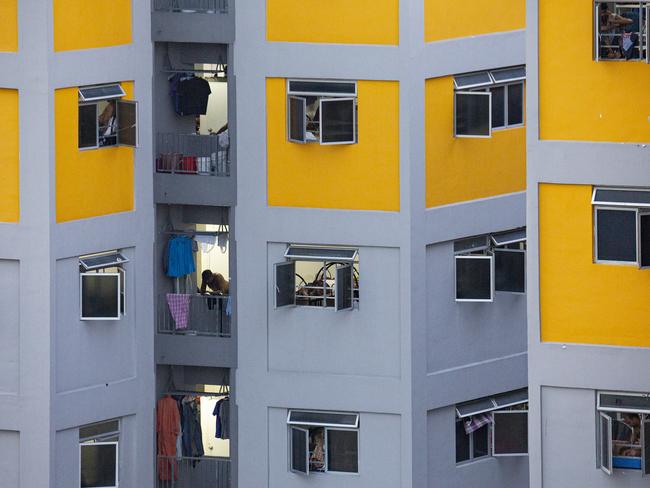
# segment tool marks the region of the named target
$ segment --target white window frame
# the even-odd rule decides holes
[[[605,264],[627,266],[633,266],[640,267],[640,230],[639,210],[635,208],[625,207],[615,207],[611,206],[595,205],[593,208],[593,247],[594,251],[593,260],[594,264]],[[635,231],[636,253],[636,257],[635,261],[602,260],[598,258],[598,210],[608,210],[634,213],[636,222]]]
[[[346,80],[304,79],[286,79],[287,106],[286,128],[287,136],[287,141],[300,144],[311,143],[317,143],[321,145],[346,145],[358,143],[358,81]],[[323,101],[336,100],[342,101],[349,100],[353,101],[354,106],[353,111],[353,137],[351,141],[329,142],[324,142],[322,136],[322,127],[323,123],[322,118],[322,107]],[[296,140],[291,137],[291,112],[290,107],[291,99],[300,99],[304,100],[304,116],[305,120],[302,123],[304,127],[305,141]],[[291,82],[311,82],[325,84],[332,83],[347,83],[354,86],[354,90],[347,93],[343,92],[311,91],[300,91],[291,89]],[[307,125],[306,102],[307,97],[315,97],[319,107],[319,117],[318,119],[319,129],[318,139],[311,139],[307,137]]]
[[[523,453],[511,453],[505,454],[496,452],[496,434],[495,436],[496,428],[495,430],[496,423],[495,416],[516,414],[520,415],[525,413],[528,417],[528,409],[524,410],[507,410],[508,407],[504,407],[507,409],[502,409],[493,411],[492,414],[493,421],[490,425],[491,431],[490,440],[491,438],[491,452],[493,457],[526,457],[530,454],[527,452]]]
[[[315,246],[301,245],[289,245],[284,255],[286,260],[273,264],[273,277],[274,309],[290,307],[305,307],[316,309],[334,310],[334,312],[359,310],[360,304],[360,294],[361,284],[360,275],[359,252],[358,248],[346,247]],[[322,263],[322,270],[332,267],[334,277],[329,280],[334,282],[331,286],[327,286],[326,272],[323,271],[323,294],[311,298],[323,300],[321,305],[313,305],[300,303],[300,299],[309,298],[298,294],[299,289],[304,285],[298,285],[294,278],[294,299],[293,303],[278,306],[277,299],[278,288],[277,277],[277,268],[294,262],[294,274],[296,264],[300,262],[315,262]],[[337,270],[346,266],[350,265],[352,273],[352,290],[351,307],[341,308],[336,294],[337,288]],[[354,251],[353,257],[339,257],[324,255],[308,255],[290,254],[290,249],[305,248]],[[359,287],[354,287],[355,268],[359,276]],[[333,293],[333,297],[327,296],[328,290]],[[333,306],[328,306],[329,302]]]
[[[294,473],[302,475],[309,475],[313,473],[323,474],[332,473],[343,475],[351,475],[358,476],[360,472],[360,413],[326,411],[316,411],[296,409],[290,409],[287,414],[287,422],[289,441],[289,470]],[[338,471],[329,469],[328,434],[331,431],[354,432],[357,437],[357,449],[356,453],[357,471],[355,472]],[[291,421],[291,411],[301,411],[319,413],[335,413],[349,415],[356,415],[356,419],[355,426],[340,424],[312,422],[305,422]],[[324,472],[309,470],[309,440],[311,436],[311,429],[316,429],[321,427],[323,431],[324,467]],[[306,473],[293,469],[292,463],[293,449],[292,429],[300,430],[307,435],[306,463],[307,469]]]
[[[614,3],[607,0],[594,0],[593,17],[593,26],[592,57],[595,62],[611,62],[630,61],[650,63],[650,1],[646,0],[618,0]],[[639,18],[639,33],[638,48],[641,54],[644,49],[646,53],[645,58],[641,56],[638,58],[632,58],[628,60],[624,58],[613,58],[601,57],[600,6],[603,3],[608,3],[616,5],[627,5],[638,8],[640,11],[645,9],[645,25],[642,25],[641,18]],[[643,32],[644,28],[646,37],[644,45]]]
[[[81,467],[82,451],[84,447],[88,447],[104,445],[114,445],[115,447],[116,460],[115,467],[115,477],[116,483],[113,485],[98,487],[95,488],[119,488],[119,441],[107,441],[91,442],[85,441],[87,442],[79,443],[79,485],[81,488]]]
[[[454,94],[454,138],[481,138],[486,139],[492,137],[492,92],[479,90],[473,91],[466,90],[462,91],[455,91]],[[480,95],[489,96],[489,101],[488,118],[489,128],[488,135],[480,135],[458,134],[458,105],[457,96],[460,95],[468,95],[473,96]]]
[[[90,272],[88,273],[80,273],[80,289],[79,293],[80,301],[80,321],[117,321],[121,319],[121,275],[119,272],[113,273],[104,273]],[[84,317],[83,312],[83,282],[85,276],[93,277],[102,276],[112,276],[117,277],[117,300],[116,315],[109,317]]]
[[[79,100],[78,106],[95,106],[95,130],[96,134],[95,141],[95,145],[91,146],[79,147],[79,142],[77,139],[77,147],[79,151],[84,151],[102,149],[106,149],[116,147],[130,147],[137,148],[139,145],[139,105],[137,101],[123,99],[126,94],[120,83],[112,83],[101,86],[118,86],[122,94],[117,94],[109,96],[102,96],[85,98],[82,94],[83,88],[95,88],[95,86],[81,87],[78,88]],[[100,138],[99,133],[99,125],[98,121],[99,113],[99,103],[103,101],[115,101],[116,144],[112,144],[107,146],[101,146],[99,143]],[[119,134],[121,129],[119,127],[119,107],[120,103],[127,103],[134,106],[135,116],[135,123],[133,127],[135,128],[135,145],[121,143]],[[79,111],[77,110],[78,125],[80,123],[79,116]]]
[[[460,466],[478,461],[492,457],[492,444],[490,440],[492,434],[491,429],[491,424],[488,424],[485,426],[487,430],[486,450],[486,454],[481,456],[474,456],[474,444],[475,442],[474,437],[475,431],[469,434],[465,433],[465,434],[469,439],[469,458],[465,460],[461,461],[456,461],[456,466]],[[463,422],[465,421],[461,418],[456,418],[456,423],[460,423],[462,428],[464,429]],[[456,425],[453,426],[456,428]],[[455,431],[454,434],[455,437]]]
[[[459,303],[467,302],[484,303],[490,303],[494,301],[495,291],[495,277],[494,256],[486,254],[479,255],[467,254],[454,255],[454,291],[455,301]],[[473,259],[490,260],[490,289],[491,291],[489,299],[476,299],[458,298],[457,291],[458,272],[457,265],[459,259]]]

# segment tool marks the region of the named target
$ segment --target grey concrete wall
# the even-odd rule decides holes
[[[121,249],[123,255],[131,261],[122,265],[125,272],[125,315],[116,321],[80,321],[80,301],[79,262],[78,257],[56,260],[56,319],[58,325],[55,332],[56,382],[56,391],[59,393],[121,381],[134,377],[137,350],[135,310],[137,306],[135,299],[135,287],[139,280],[135,274],[134,249]]]
[[[0,296],[0,310],[2,310],[2,324],[0,328],[0,370],[2,374],[0,378],[0,394],[9,394],[16,395],[20,393],[20,266],[18,260],[0,260],[0,289],[4,291]]]
[[[427,457],[429,474],[427,487],[434,488],[486,488],[490,487],[499,488],[528,488],[528,457],[487,457],[456,465],[455,440],[455,427],[456,415],[454,406],[429,411],[427,415]]]
[[[0,458],[0,478],[4,487],[9,488],[20,488],[20,433],[16,431],[0,430],[0,451],[2,455]]]
[[[426,285],[427,297],[425,301],[427,308],[427,373],[432,373],[501,358],[526,352],[526,306],[525,295],[496,292],[492,303],[455,302],[455,277],[453,241],[427,246]],[[519,381],[525,381],[525,375],[521,374]]]
[[[400,378],[401,366],[399,340],[401,333],[401,326],[399,313],[400,301],[399,288],[390,278],[400,274],[399,254],[398,249],[367,247],[359,248],[359,310],[335,312],[333,308],[299,306],[274,310],[274,263],[283,262],[287,243],[271,243],[268,247],[268,263],[267,267],[268,285],[268,354],[270,371],[288,371],[300,373],[351,375]]]
[[[286,422],[288,410],[284,408],[268,408],[269,428],[269,441],[267,453],[270,467],[268,488],[295,488],[308,487],[327,488],[331,487],[344,488],[363,488],[377,486],[395,487],[402,486],[401,473],[401,452],[400,437],[401,423],[398,415],[393,415],[361,412],[359,422],[359,474],[325,473],[312,473],[308,477],[289,472],[289,436]],[[378,460],[385,460],[380,464]]]

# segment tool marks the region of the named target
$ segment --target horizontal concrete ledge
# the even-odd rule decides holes
[[[172,12],[152,12],[151,25],[152,42],[191,42],[228,44],[233,42],[235,38],[235,21],[233,13],[194,13]]]
[[[155,339],[156,353],[156,363],[160,364],[231,368],[236,366],[235,341],[231,338],[165,334],[157,334]]]
[[[154,197],[156,203],[217,206],[234,206],[236,201],[236,184],[234,176],[227,177],[195,175],[156,173],[154,180]]]

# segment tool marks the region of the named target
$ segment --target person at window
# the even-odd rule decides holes
[[[214,273],[208,269],[202,272],[202,283],[200,289],[200,294],[223,295],[229,295],[229,282],[219,273]],[[209,293],[207,288],[211,288]]]
[[[310,471],[315,471],[320,472],[324,471],[325,465],[324,442],[324,429],[318,429],[312,438],[313,442],[311,447],[310,445],[310,457],[309,461],[310,465]]]
[[[629,457],[638,457],[641,455],[640,442],[640,434],[641,420],[639,414],[626,413],[622,413],[622,420],[618,422],[618,431],[614,440],[615,450],[615,455]]]
[[[600,26],[601,42],[604,48],[606,57],[611,59],[620,58],[620,52],[613,47],[620,45],[618,39],[621,35],[620,30],[625,26],[633,23],[633,20],[617,14],[611,11],[607,2],[600,5]]]
[[[307,133],[306,136],[308,141],[318,141],[320,127],[319,126],[319,117],[320,101],[318,97],[307,97],[306,114],[307,121],[306,125],[306,129]]]
[[[114,100],[107,101],[107,103],[103,111],[98,117],[99,146],[108,146],[117,144],[117,132],[116,109],[116,105]]]

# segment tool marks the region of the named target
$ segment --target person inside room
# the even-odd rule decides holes
[[[310,472],[325,472],[324,430],[323,428],[317,428],[310,431],[310,447],[309,468]]]
[[[202,281],[200,289],[200,294],[221,295],[229,295],[229,281],[226,280],[222,274],[213,272],[209,269],[207,269],[202,272]],[[210,291],[207,291],[209,287]]]
[[[620,50],[616,48],[620,43],[623,27],[633,23],[633,20],[618,14],[612,11],[608,3],[602,3],[600,6],[600,19],[599,26],[601,42],[604,51],[600,53],[600,57],[605,57],[611,59],[617,59],[622,57]]]
[[[117,129],[116,108],[116,104],[115,100],[110,100],[99,103],[99,109],[102,111],[98,117],[98,138],[100,147],[111,146],[117,144]]]
[[[639,414],[629,413],[622,413],[622,419],[616,422],[616,431],[613,435],[614,455],[626,457],[641,457],[640,435],[641,421]]]

